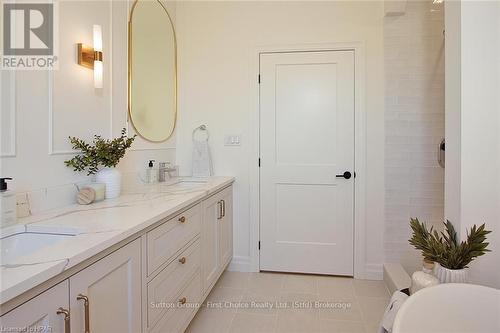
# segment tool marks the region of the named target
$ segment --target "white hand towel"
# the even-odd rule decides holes
[[[396,315],[402,305],[406,300],[409,296],[401,291],[397,291],[393,293],[393,294],[385,312],[381,322],[380,333],[391,333]]]
[[[192,165],[192,169],[193,177],[210,177],[212,174],[212,165],[210,153],[208,143],[208,141],[201,141],[193,140],[193,150]]]

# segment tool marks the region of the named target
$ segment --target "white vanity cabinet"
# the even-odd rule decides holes
[[[219,221],[219,263],[220,261],[219,273],[221,273],[229,263],[232,258],[233,254],[233,231],[232,227],[233,223],[232,219],[233,215],[232,187],[231,187],[221,192],[222,217]]]
[[[147,233],[147,274],[148,276],[155,272],[159,268],[169,262],[174,255],[193,239],[199,235],[201,231],[202,216],[201,211],[201,204],[199,204],[181,213]]]
[[[9,332],[35,332],[60,333],[69,332],[70,317],[69,308],[69,298],[68,296],[69,284],[67,279],[11,311],[0,318],[0,327],[2,331]],[[65,325],[68,326],[65,331]]]
[[[125,245],[115,244],[106,250],[109,255],[100,254],[87,265],[82,264],[59,278],[50,289],[31,290],[33,297],[8,311],[0,317],[1,330],[61,333],[77,332],[110,333],[146,333],[183,332],[214,285],[232,258],[232,186],[230,185],[194,203],[187,204],[169,217],[131,236]]]
[[[209,289],[215,282],[217,278],[217,272],[219,264],[218,233],[219,233],[218,224],[221,214],[221,200],[220,195],[217,194],[212,196],[203,202],[203,208],[202,243],[202,285],[204,294],[206,294]]]
[[[147,282],[145,320],[147,332],[181,332],[186,328],[197,309],[191,306],[200,303],[202,290],[201,279],[201,258],[200,237],[202,221],[202,203],[199,203],[160,225],[146,234],[147,246],[147,274],[145,278]]]
[[[77,332],[137,333],[141,331],[141,240],[137,239],[98,261],[69,278],[70,288],[71,332]]]
[[[214,194],[147,233],[147,286],[146,331],[152,333],[183,332],[197,311],[197,307],[204,299],[220,276],[232,257],[232,187],[230,186]]]
[[[60,333],[79,332],[136,333],[141,331],[141,240],[137,239],[112,253],[11,311],[0,318],[0,325],[5,331],[24,332],[21,328],[27,328],[26,332],[41,332]]]
[[[204,295],[207,295],[210,290],[217,280],[229,261],[232,257],[232,187],[229,187],[203,201],[202,254],[202,278]]]

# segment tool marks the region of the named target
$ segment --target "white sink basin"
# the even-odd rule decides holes
[[[2,264],[11,262],[18,258],[31,254],[43,248],[72,237],[75,235],[45,233],[23,232],[3,237],[0,241],[1,252],[0,259]]]
[[[393,328],[393,333],[415,333],[428,332],[451,333],[467,332],[484,333],[500,332],[500,290],[472,284],[444,284],[423,289],[408,298],[401,307],[396,316]]]

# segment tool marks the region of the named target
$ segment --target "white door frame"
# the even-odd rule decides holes
[[[249,195],[250,201],[250,234],[249,238],[250,244],[249,263],[251,271],[258,272],[260,268],[258,243],[260,238],[260,182],[258,160],[260,153],[260,109],[258,75],[260,71],[260,53],[283,52],[330,51],[353,50],[355,58],[355,167],[356,174],[354,193],[354,277],[360,279],[367,278],[366,259],[365,253],[366,243],[366,214],[365,210],[366,180],[365,164],[366,158],[366,125],[365,102],[365,65],[364,42],[350,42],[348,43],[310,44],[266,46],[257,47],[250,51],[250,59],[249,86],[252,98],[250,102],[251,111],[249,121],[252,129],[249,134],[250,142],[250,191]]]

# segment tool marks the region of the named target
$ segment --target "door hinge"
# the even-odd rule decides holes
[[[259,240],[258,244],[258,248],[260,251],[261,247],[261,243]]]
[[[258,158],[258,167],[261,167],[261,158]]]
[[[258,84],[262,83],[261,82],[261,76],[262,75],[258,74]]]

